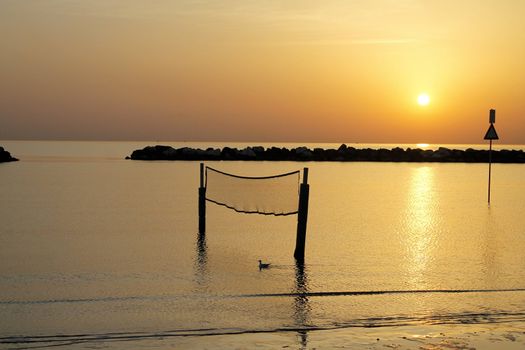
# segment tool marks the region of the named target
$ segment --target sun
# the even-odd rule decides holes
[[[428,94],[426,93],[422,93],[418,95],[417,101],[420,106],[427,106],[430,102],[430,98]]]

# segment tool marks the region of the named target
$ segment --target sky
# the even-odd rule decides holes
[[[525,0],[292,0],[286,1],[264,0],[0,0],[0,139],[129,140],[281,142],[442,143],[481,143],[488,127],[489,108],[497,109],[496,126],[502,144],[525,144]],[[418,95],[427,93],[431,102],[425,106],[418,105]]]

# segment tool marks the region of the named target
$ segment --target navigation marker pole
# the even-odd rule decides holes
[[[491,188],[491,171],[492,153],[492,139],[490,139],[489,144],[489,163],[488,182],[488,203],[490,206]]]
[[[494,126],[495,122],[495,116],[496,112],[495,109],[490,109],[489,116],[489,121],[490,125],[484,137],[485,140],[489,140],[489,161],[488,184],[488,203],[490,206],[491,194],[491,173],[492,153],[492,140],[498,140],[499,138],[497,134],[496,130]]]

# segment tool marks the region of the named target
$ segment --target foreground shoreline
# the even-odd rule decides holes
[[[378,349],[433,350],[487,350],[498,349],[507,350],[522,349],[525,345],[525,329],[521,323],[509,323],[507,324],[471,324],[411,325],[394,327],[364,328],[346,328],[330,330],[325,330],[290,332],[281,332],[261,334],[221,335],[205,337],[190,337],[167,340],[165,344],[155,343],[161,349],[244,349],[248,348],[273,349],[283,348],[294,349],[333,349],[337,348],[365,350]]]
[[[243,149],[232,148],[228,147],[200,149],[186,147],[178,148],[163,145],[149,146],[142,149],[133,151],[126,159],[137,160],[180,160],[185,161],[190,160],[195,161],[214,160],[237,161],[312,161],[335,162],[445,162],[468,163],[485,163],[489,161],[489,151],[469,148],[465,150],[452,149],[441,147],[436,150],[428,150],[396,147],[392,149],[381,148],[377,149],[366,148],[362,149],[347,146],[343,144],[337,149],[331,149],[299,147],[290,149],[286,148],[273,147],[265,148],[261,146],[247,147]],[[525,152],[521,150],[493,150],[491,155],[493,163],[525,163]]]
[[[520,322],[503,323],[443,324],[414,324],[390,327],[355,327],[320,330],[299,329],[295,330],[283,330],[272,332],[253,332],[199,336],[192,335],[166,336],[161,333],[153,334],[134,333],[132,337],[121,334],[113,334],[109,337],[85,334],[38,339],[39,346],[46,347],[66,346],[73,349],[89,349],[101,347],[110,350],[129,350],[151,348],[162,350],[167,349],[276,349],[332,349],[339,348],[365,350],[397,349],[414,350],[484,350],[501,349],[506,350],[523,349],[525,345],[525,326]],[[12,349],[22,348],[26,349],[32,340],[27,340],[22,337],[6,337],[0,344],[9,345]]]

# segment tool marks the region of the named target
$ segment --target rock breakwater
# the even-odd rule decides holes
[[[359,149],[342,144],[338,149],[331,149],[299,147],[290,149],[286,148],[273,147],[265,148],[261,146],[249,147],[241,149],[227,147],[219,148],[196,149],[187,147],[177,148],[162,145],[148,146],[140,150],[136,150],[126,159],[139,160],[192,160],[196,161],[213,160],[240,161],[329,161],[348,162],[352,161],[389,162],[450,162],[481,163],[488,162],[489,151],[472,149],[461,150],[442,147],[436,150],[413,149],[409,148],[405,149],[398,147],[391,149],[382,148],[376,149],[367,148]],[[492,152],[492,161],[496,163],[525,163],[525,152],[521,150],[500,150]]]

